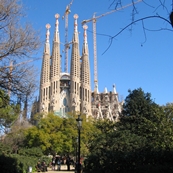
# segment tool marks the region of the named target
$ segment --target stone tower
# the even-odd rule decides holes
[[[81,97],[81,111],[87,115],[87,114],[91,115],[91,91],[90,74],[90,70],[89,55],[87,39],[87,34],[86,29],[87,31],[87,25],[85,25],[83,26],[84,30],[84,39],[82,52],[81,65],[81,85],[80,89]]]
[[[59,16],[57,13],[55,16],[56,19],[55,28],[54,38],[52,48],[51,65],[51,76],[50,74],[51,80],[50,79],[51,87],[51,91],[50,96],[51,94],[50,101],[50,106],[51,106],[50,110],[55,111],[60,109],[60,45],[59,30],[58,26],[59,24],[58,20]]]
[[[50,107],[50,46],[49,39],[50,31],[49,33],[50,26],[48,23],[46,26],[47,31],[46,34],[46,40],[44,48],[43,57],[42,68],[41,72],[40,89],[40,111],[44,111],[48,112]]]
[[[80,61],[79,44],[78,32],[77,23],[78,16],[76,13],[74,16],[74,30],[72,42],[72,46],[71,61],[70,78],[71,82],[70,89],[70,93],[71,107],[71,111],[80,111],[80,78]]]

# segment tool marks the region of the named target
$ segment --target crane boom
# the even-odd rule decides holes
[[[82,25],[84,25],[84,24],[92,21],[100,18],[107,15],[121,10],[135,4],[140,2],[143,0],[138,0],[134,2],[126,5],[122,7],[118,8],[114,10],[112,10],[103,14],[100,15],[94,18],[89,19],[85,20],[82,21]]]
[[[141,2],[143,0],[138,0],[134,2],[126,5],[122,7],[116,9],[105,13],[98,16],[97,15],[96,17],[94,12],[93,18],[85,20],[82,21],[82,25],[83,25],[89,22],[93,22],[93,41],[94,57],[94,86],[95,84],[94,88],[94,92],[97,92],[98,88],[98,83],[97,68],[97,49],[96,34],[96,23],[97,19],[98,19],[112,13],[119,11],[128,7],[137,3]]]
[[[68,15],[69,15],[71,11],[70,12],[70,8],[73,2],[73,0],[72,0],[69,5],[66,6],[66,8],[65,13],[63,17],[65,17],[65,46],[64,44],[65,48],[65,63],[64,70],[67,74],[68,70],[68,51],[69,47],[68,38]]]
[[[97,47],[96,42],[97,44],[96,39],[96,34],[95,35],[94,33],[96,33],[96,24],[96,20],[93,20],[93,42],[94,52],[94,85],[95,83],[94,87],[95,85],[95,90],[97,90],[97,87],[96,89],[98,81],[97,76]],[[93,18],[95,18],[95,14],[94,13]]]

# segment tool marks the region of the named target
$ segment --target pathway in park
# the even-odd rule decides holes
[[[50,169],[52,168],[48,168],[48,172],[46,173],[56,173],[54,172],[59,173],[74,173],[75,171],[73,166],[71,164],[70,169],[70,171],[67,171],[67,166],[65,165],[61,165],[61,171],[57,171],[57,169],[55,170]]]

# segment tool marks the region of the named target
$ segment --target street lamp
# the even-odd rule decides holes
[[[78,136],[76,139],[75,149],[76,153],[76,160],[75,160],[77,164],[78,153],[77,155],[78,152],[77,151],[78,145],[77,147],[78,143]]]
[[[80,173],[81,171],[80,157],[80,131],[82,127],[82,118],[81,120],[80,116],[79,114],[77,120],[76,118],[78,130],[78,159],[76,167],[77,169],[77,173]]]

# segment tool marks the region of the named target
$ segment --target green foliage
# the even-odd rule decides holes
[[[12,148],[8,145],[3,144],[5,143],[0,142],[0,155],[7,155],[11,153],[12,153]]]
[[[47,156],[43,156],[39,158],[39,161],[42,162],[44,161],[46,164],[47,165],[49,166],[52,161],[52,157]]]
[[[90,153],[85,161],[85,172],[88,173],[100,172],[101,173],[110,173],[115,172],[126,173],[124,172],[133,173],[143,173],[150,172],[154,173],[165,172],[173,172],[173,167],[171,162],[173,155],[173,132],[172,113],[173,107],[170,103],[165,106],[160,106],[153,102],[149,93],[144,93],[141,88],[138,89],[133,91],[129,91],[129,94],[125,100],[124,109],[120,118],[119,122],[116,123],[106,120],[99,121],[94,124],[97,130],[93,135],[93,141],[89,145],[89,151]]]
[[[167,119],[167,121],[172,122],[173,118],[173,103],[168,103],[164,106],[162,106],[166,115]]]
[[[8,132],[8,130],[14,121],[15,121],[19,114],[19,105],[11,104],[10,103],[8,95],[2,90],[0,90],[0,130],[3,130],[3,132]]]
[[[140,87],[138,90],[134,90],[132,93],[130,90],[130,93],[127,97],[125,101],[123,113],[122,117],[120,118],[120,122],[117,123],[117,130],[130,130],[130,132],[139,136],[147,138],[146,139],[146,146],[154,148],[160,148],[165,149],[173,146],[172,135],[173,124],[168,121],[167,117],[163,108],[155,103],[151,100],[151,96],[149,93],[145,94]]]
[[[31,166],[33,169],[34,171],[35,167],[35,166],[37,162],[38,158],[25,156],[15,155],[10,155],[6,156],[4,155],[0,155],[0,167],[1,173],[27,173],[28,171],[29,166]]]
[[[130,91],[132,90],[127,91],[129,92],[129,95],[127,96],[123,105],[123,109],[122,114],[128,116],[143,116],[147,118],[154,114],[154,110],[153,108],[156,104],[154,103],[150,97],[151,97],[151,94],[147,93],[144,93],[142,89],[141,88]]]
[[[3,90],[0,90],[0,108],[5,108],[9,103],[9,96],[6,94],[5,93]]]
[[[50,163],[50,158],[43,156],[43,154],[40,148],[20,148],[22,149],[18,150],[18,154],[11,154],[11,152],[7,146],[3,146],[1,143],[0,154],[0,169],[2,173],[24,173],[28,172],[28,169],[30,165],[33,169],[34,171],[38,160],[40,161],[44,161],[43,160],[48,164]]]
[[[44,117],[44,114],[42,113],[39,113],[35,114],[32,118],[32,122],[34,122],[34,124],[38,124],[43,117]]]
[[[25,141],[25,146],[31,147],[35,147],[40,146],[40,147],[44,153],[45,154],[56,154],[54,153],[63,154],[74,154],[75,152],[75,142],[78,135],[77,132],[77,128],[76,121],[77,115],[73,114],[70,115],[69,118],[61,118],[57,116],[52,113],[49,113],[45,118],[41,119],[37,126],[34,126],[26,130],[25,133],[26,138]],[[87,144],[93,130],[93,124],[91,120],[86,121],[86,119],[84,115],[82,115],[83,123],[81,131],[81,151],[82,155],[86,155],[88,151]]]
[[[28,156],[35,157],[39,158],[43,156],[42,150],[38,147],[35,147],[31,148],[22,148],[18,150],[18,154],[22,156],[27,156],[30,157]]]

